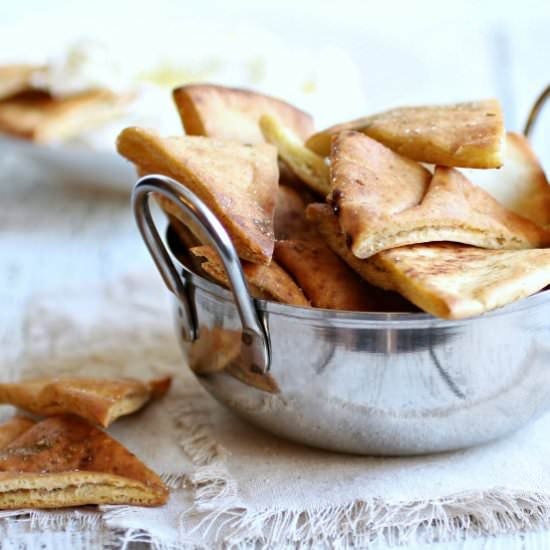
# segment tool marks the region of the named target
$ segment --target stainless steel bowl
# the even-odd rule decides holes
[[[206,206],[193,193],[175,181],[162,176],[146,176],[137,183],[133,195],[134,211],[142,236],[168,288],[174,293],[176,327],[188,364],[204,387],[219,401],[245,419],[279,436],[317,447],[343,452],[379,455],[406,455],[452,450],[487,442],[517,429],[550,408],[550,291],[544,291],[498,311],[467,320],[444,321],[422,313],[361,313],[297,307],[250,298],[236,252],[224,228]],[[151,193],[160,193],[177,205],[188,225],[216,248],[224,264],[232,286],[232,293],[192,272],[179,258],[178,246],[169,234],[164,243],[155,227],[148,200]]]

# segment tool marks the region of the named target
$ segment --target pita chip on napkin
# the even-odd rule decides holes
[[[241,258],[256,263],[268,264],[271,259],[274,242],[273,217],[279,176],[276,149],[268,144],[258,144],[253,146],[201,137],[181,137],[163,138],[153,130],[137,128],[125,128],[118,137],[117,146],[119,153],[149,173],[160,173],[178,180],[201,198],[214,213],[229,233]],[[178,211],[173,212],[178,218]]]
[[[243,261],[242,266],[245,277],[250,287],[251,292],[254,297],[273,300],[284,303],[297,306],[308,307],[309,303],[302,291],[284,269],[273,260],[268,266]],[[193,255],[204,258],[206,261],[201,264],[201,268],[217,282],[229,288],[229,282],[222,263],[214,249],[209,246],[201,246],[190,249]]]
[[[286,240],[276,242],[274,256],[275,260],[289,272],[300,286],[314,307],[352,311],[370,311],[376,308],[375,300],[369,295],[369,288],[364,281],[333,253],[327,245],[321,241]]]
[[[330,183],[329,168],[324,158],[305,147],[301,138],[274,116],[268,115],[263,115],[259,122],[261,130],[267,142],[277,147],[279,156],[296,176],[311,189],[321,195],[326,196],[330,191]]]
[[[351,239],[351,250],[359,258],[366,258],[383,250],[411,244],[439,241],[451,241],[494,249],[511,249],[530,248],[550,245],[550,233],[531,221],[504,208],[490,194],[473,184],[457,170],[438,166],[432,178],[420,165],[402,157],[362,134],[348,132],[339,134],[334,140],[332,158],[332,192],[331,199],[343,230]],[[425,192],[416,206],[408,200],[419,196],[424,188]],[[408,204],[403,208],[406,199]]]
[[[174,89],[173,97],[180,115],[186,134],[209,137],[249,144],[257,144],[265,141],[259,126],[259,118],[266,113],[277,117],[303,140],[313,132],[313,120],[310,115],[281,100],[251,91],[210,84],[193,84]]]
[[[285,185],[279,185],[276,204],[274,221],[275,237],[278,240],[294,239],[307,240],[318,238],[315,228],[305,217],[306,202],[302,197],[295,189]]]
[[[350,252],[345,250],[346,244],[337,220],[328,205],[314,204],[308,207],[307,216],[316,226],[319,232],[333,250],[347,261],[349,265],[368,281],[384,289],[397,291],[416,306],[433,315],[448,319],[460,319],[484,313],[503,306],[535,293],[550,284],[550,249],[500,250],[490,250],[452,243],[434,243],[406,246],[384,251],[364,260],[357,259]]]
[[[17,415],[0,425],[0,450],[5,447],[30,428],[35,425],[35,421],[27,417]]]
[[[525,136],[514,132],[507,132],[506,139],[503,166],[497,170],[463,170],[467,177],[474,183],[484,189],[494,197],[506,208],[544,227],[550,227],[550,186],[540,162],[534,152]]]
[[[96,424],[106,427],[119,417],[130,414],[140,409],[150,400],[162,397],[169,390],[171,379],[165,378],[143,382],[133,379],[55,378],[51,379],[38,379],[19,382],[0,384],[0,403],[9,404],[41,416],[49,416],[67,413],[76,415]]]
[[[39,67],[34,65],[22,64],[15,64],[9,65],[0,66],[0,100],[30,89],[33,74],[42,67]]]
[[[331,127],[310,137],[306,144],[311,150],[323,156],[329,155],[331,137],[343,131],[351,130],[360,131],[402,155],[417,161],[451,167],[492,168],[500,167],[503,161],[504,127],[502,108],[497,100],[490,100],[439,106],[408,107],[398,108]]]
[[[164,504],[168,498],[168,491],[161,479],[118,442],[102,431],[80,419],[69,415],[52,417],[37,423],[22,433],[0,451],[0,509],[39,508],[54,508],[93,504],[130,504],[144,506],[154,506]]]
[[[40,143],[47,143],[61,141],[75,136],[86,130],[97,126],[120,115],[122,111],[131,98],[127,96],[118,96],[106,91],[98,90],[93,90],[65,97],[53,97],[47,93],[39,91],[33,91],[23,92],[0,101],[0,131],[18,137]]]

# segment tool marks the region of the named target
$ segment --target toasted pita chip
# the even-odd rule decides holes
[[[22,93],[0,101],[0,131],[18,137],[40,143],[47,143],[65,140],[80,134],[84,131],[98,126],[120,115],[131,98],[130,96],[117,96],[105,91],[90,91],[62,98],[54,98],[43,92],[32,91]]]
[[[190,347],[189,356],[189,365],[192,370],[199,374],[208,374],[224,370],[227,366],[239,356],[241,345],[241,331],[234,330],[224,327],[216,327],[212,328],[205,326],[199,327],[200,338],[194,342]]]
[[[280,388],[275,379],[270,373],[261,373],[253,372],[244,368],[244,367],[237,362],[233,362],[226,367],[225,372],[229,375],[250,386],[265,392],[274,394],[280,392]]]
[[[119,443],[104,432],[75,417],[67,416],[56,416],[37,423],[0,451],[0,509],[37,508],[53,508],[93,504],[129,504],[145,506],[163,505],[168,499],[168,491],[159,477]]]
[[[490,100],[441,106],[411,107],[399,108],[331,127],[310,137],[306,144],[308,148],[322,156],[329,155],[331,136],[347,130],[357,130],[380,142],[400,154],[417,161],[452,167],[493,168],[501,167],[503,160],[504,127],[502,110],[499,101]]]
[[[259,118],[266,113],[271,114],[279,118],[303,140],[313,132],[313,120],[310,115],[280,100],[250,91],[209,84],[193,84],[174,89],[173,97],[180,115],[186,134],[230,140],[248,144],[257,144],[265,141],[259,126]]]
[[[389,250],[380,254],[378,260],[390,273],[399,292],[424,310],[436,316],[448,319],[460,319],[484,313],[506,305],[535,293],[550,284],[550,249],[507,250],[488,250],[450,243],[432,243],[425,245],[416,245]]]
[[[30,89],[31,87],[32,75],[41,68],[35,65],[17,64],[15,65],[10,65],[0,66],[0,100]]]
[[[550,284],[550,249],[534,249],[509,251],[499,250],[489,250],[451,243],[435,243],[407,246],[381,252],[365,260],[356,259],[349,251],[345,252],[345,242],[337,220],[328,205],[313,204],[308,206],[306,214],[334,250],[348,261],[353,268],[372,284],[397,291],[420,308],[436,316],[449,319],[459,319],[480,314],[508,304],[538,291]]]
[[[30,428],[35,425],[35,422],[31,419],[27,417],[16,415],[1,425],[0,426],[0,451]]]
[[[167,175],[180,181],[201,198],[213,211],[229,233],[241,258],[257,263],[268,264],[271,259],[274,242],[273,220],[278,180],[276,149],[268,144],[249,146],[201,137],[187,137],[161,138],[155,131],[137,128],[126,128],[118,137],[117,146],[119,153],[149,172]]]
[[[0,403],[9,404],[41,416],[48,416],[66,413],[74,414],[102,426],[107,427],[120,416],[127,415],[143,407],[150,399],[162,396],[169,389],[170,377],[145,383],[134,379],[113,379],[67,378],[65,379],[39,379],[13,383],[0,384]]]
[[[367,260],[362,260],[356,257],[350,250],[346,241],[346,237],[342,230],[337,218],[334,214],[332,208],[326,204],[314,204],[309,204],[306,210],[306,217],[316,228],[318,232],[331,249],[365,280],[373,285],[385,290],[396,290],[390,275],[385,268],[376,261],[378,255],[372,257]]]
[[[261,130],[267,142],[277,147],[279,156],[296,176],[313,190],[321,195],[325,196],[330,192],[329,169],[325,159],[305,147],[302,140],[287,127],[282,124],[278,118],[270,115],[263,115],[259,122]]]
[[[510,131],[506,137],[506,142],[503,167],[497,170],[462,170],[472,182],[486,190],[506,208],[544,227],[550,226],[550,186],[542,167],[527,139],[522,135]]]
[[[338,214],[342,228],[351,239],[351,250],[359,258],[367,258],[383,250],[411,244],[439,241],[451,241],[494,249],[517,249],[550,245],[550,233],[529,220],[507,210],[485,191],[469,182],[459,171],[438,166],[429,186],[425,187],[428,176],[419,165],[409,161],[362,134],[348,132],[340,134],[334,139],[332,161],[332,202]],[[418,197],[423,188],[426,192],[417,205],[409,203],[408,207],[402,208],[408,191],[411,198]]]
[[[275,239],[280,240],[292,239],[307,240],[318,238],[315,228],[306,220],[305,213],[306,203],[297,191],[291,187],[280,185],[278,189],[274,223],[275,229]]]
[[[268,266],[259,265],[246,262],[242,263],[243,271],[253,296],[258,298],[272,300],[296,306],[308,307],[309,303],[300,289],[293,280],[276,262],[272,261]],[[229,282],[222,263],[214,249],[210,245],[191,248],[191,253],[206,260],[201,267],[207,273],[217,282],[229,288]]]
[[[370,288],[343,262],[321,241],[308,241],[289,240],[276,242],[274,257],[295,279],[311,302],[314,307],[354,311],[371,311],[377,308],[376,300],[369,293]]]

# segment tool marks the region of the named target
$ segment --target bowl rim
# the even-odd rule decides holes
[[[535,308],[550,302],[550,287],[510,304],[482,314],[467,318],[454,320],[442,319],[425,312],[365,312],[296,306],[258,298],[252,298],[258,312],[274,314],[296,319],[304,319],[310,321],[320,321],[324,324],[330,324],[331,321],[337,324],[348,323],[364,325],[366,329],[369,325],[378,326],[382,323],[388,327],[395,325],[406,325],[406,328],[416,328],[416,325],[446,327],[458,326],[475,321],[510,315],[528,309]],[[198,288],[214,297],[231,303],[235,302],[232,291],[199,275],[184,265],[175,253],[170,245],[170,226],[166,231],[166,241],[167,249],[181,276],[194,287]]]

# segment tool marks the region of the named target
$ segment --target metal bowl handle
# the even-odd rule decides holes
[[[526,137],[530,137],[533,130],[535,124],[539,117],[541,111],[544,105],[550,96],[550,84],[540,95],[535,102],[532,107],[525,125],[523,132]]]
[[[189,327],[187,336],[188,341],[193,341],[199,336],[188,291],[160,237],[150,211],[149,200],[151,193],[161,194],[172,202],[178,207],[182,215],[180,219],[205,240],[211,244],[219,255],[228,277],[242,325],[242,343],[240,359],[245,367],[257,372],[266,373],[270,368],[270,353],[269,340],[249,292],[239,259],[231,240],[223,226],[209,208],[197,196],[184,186],[171,178],[159,175],[148,175],[137,181],[132,194],[132,204],[135,218],[141,235],[168,289],[174,293],[181,305],[184,324]]]

